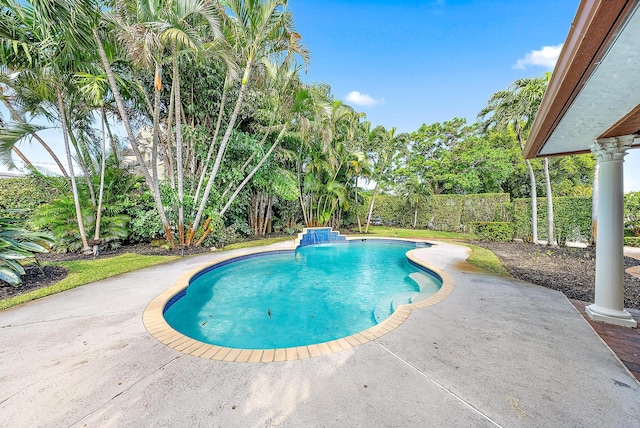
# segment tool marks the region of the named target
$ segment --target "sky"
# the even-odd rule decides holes
[[[296,28],[311,53],[309,68],[303,79],[306,83],[329,83],[335,97],[365,113],[371,124],[397,128],[399,132],[413,132],[421,125],[462,117],[473,123],[492,94],[507,87],[517,78],[541,76],[552,69],[569,30],[580,0],[385,0],[289,0],[288,8],[293,14]],[[630,151],[625,160],[625,191],[640,191],[640,149]],[[64,158],[58,131],[45,131],[44,135]],[[44,166],[53,166],[43,152],[37,155],[37,161]],[[36,144],[28,146],[31,152],[37,151]]]

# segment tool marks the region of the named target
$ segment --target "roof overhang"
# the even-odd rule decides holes
[[[582,0],[566,40],[534,122],[524,150],[525,158],[587,153],[595,139],[640,133],[640,0]],[[634,146],[640,146],[640,139],[635,139]]]

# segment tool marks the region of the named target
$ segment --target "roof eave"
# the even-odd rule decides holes
[[[582,0],[560,55],[523,151],[524,157],[528,159],[537,157],[580,91],[605,55],[629,12],[633,10],[636,0]],[[626,127],[633,128],[637,118],[627,118]],[[544,156],[574,154],[586,151],[546,154]],[[640,118],[640,109],[637,116]]]

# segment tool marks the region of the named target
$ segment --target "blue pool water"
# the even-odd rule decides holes
[[[264,255],[227,264],[199,275],[189,285],[184,296],[173,303],[165,312],[165,319],[176,330],[199,341],[227,347],[251,349],[271,349],[306,345],[324,342],[351,335],[375,325],[390,315],[399,305],[409,303],[418,296],[423,298],[436,292],[442,284],[438,278],[410,264],[404,254],[416,245],[367,241],[332,244],[310,245],[289,253]]]

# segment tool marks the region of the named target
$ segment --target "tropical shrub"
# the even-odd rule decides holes
[[[0,280],[16,286],[21,284],[21,280],[20,275],[24,275],[25,271],[20,262],[26,259],[34,258],[34,253],[43,253],[47,252],[47,246],[52,240],[47,234],[36,232],[31,232],[17,226],[21,220],[10,219],[3,216],[7,213],[0,213]]]
[[[113,158],[109,158],[105,171],[104,190],[101,219],[99,245],[105,245],[109,248],[114,249],[120,247],[129,237],[129,225],[131,218],[127,210],[136,203],[131,201],[135,196],[140,183],[140,178],[129,173],[120,167]],[[60,195],[49,203],[41,205],[34,210],[30,223],[35,228],[51,231],[55,241],[51,248],[55,252],[73,252],[82,250],[82,243],[78,226],[73,198],[66,188],[66,180],[61,183],[54,178],[46,178],[49,185],[57,189]],[[89,189],[86,183],[78,183],[78,189],[81,206],[81,211],[86,237],[93,237],[96,227],[97,208],[92,205]],[[93,177],[93,189],[99,189],[99,177]]]
[[[624,245],[627,246],[636,247],[640,247],[640,237],[624,237]]]
[[[76,252],[82,250],[82,244],[76,218],[74,202],[72,196],[66,195],[58,198],[48,204],[44,204],[35,210],[31,222],[38,230],[50,230],[54,240],[51,249],[55,252]],[[131,218],[124,213],[125,208],[120,204],[104,204],[102,213],[100,235],[102,242],[112,249],[118,248],[129,235],[128,225]],[[93,236],[96,221],[95,208],[90,205],[87,198],[80,199],[83,204],[81,211],[87,236]]]
[[[148,190],[145,191],[133,193],[128,196],[124,203],[126,207],[126,213],[130,216],[131,220],[129,227],[129,241],[135,243],[146,242],[150,242],[155,239],[164,237],[164,230],[156,209],[152,193]]]
[[[472,230],[480,240],[487,241],[511,241],[513,238],[514,230],[513,223],[509,222],[474,222],[469,225]]]
[[[624,223],[625,229],[632,231],[633,236],[640,237],[640,192],[631,192],[624,195]]]

